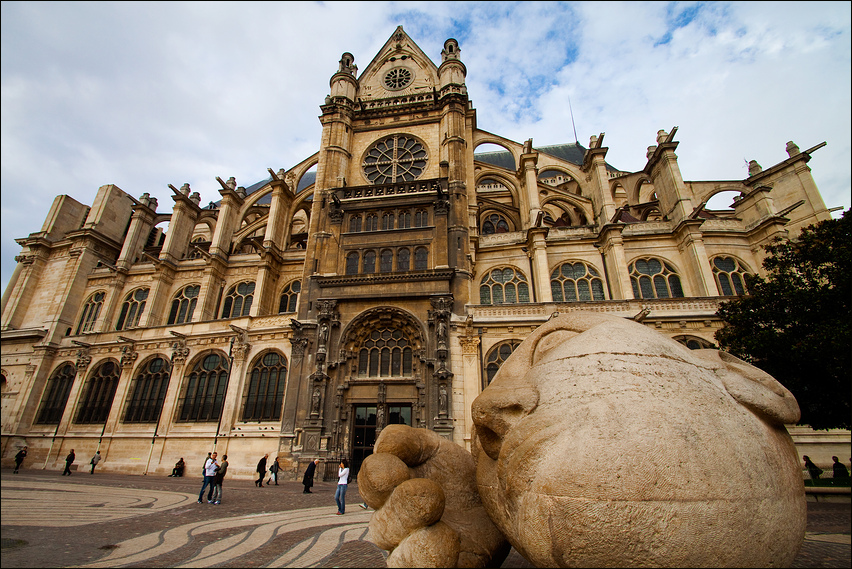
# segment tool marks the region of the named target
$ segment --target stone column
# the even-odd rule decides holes
[[[234,190],[223,188],[219,192],[222,198],[210,249],[210,254],[224,260],[228,258],[230,254],[231,242],[235,229],[238,228],[239,221],[238,217],[244,201]]]
[[[531,302],[553,302],[552,291],[550,285],[550,273],[547,253],[546,236],[549,229],[541,227],[539,228],[530,228],[528,235],[528,244],[531,268],[535,286],[536,293],[535,298],[530,299]]]
[[[601,232],[602,243],[600,249],[605,259],[606,275],[611,293],[611,300],[626,300],[633,299],[633,291],[628,271],[626,257],[623,246],[623,239],[621,235],[624,225],[613,224],[605,226]]]
[[[155,226],[157,200],[150,197],[146,192],[138,201],[134,200],[133,211],[128,229],[116,265],[119,269],[128,270],[134,263],[136,257],[141,256],[151,230]]]
[[[183,384],[183,377],[185,366],[191,350],[187,347],[186,336],[175,336],[176,340],[172,342],[172,351],[170,376],[165,399],[159,417],[159,426],[158,431],[160,435],[167,435],[170,431],[176,419],[176,406],[180,398],[180,394]]]
[[[528,201],[527,205],[528,209],[526,218],[522,219],[523,228],[533,227],[539,212],[541,211],[537,175],[538,175],[537,162],[539,154],[532,149],[532,138],[525,143],[523,153],[520,158],[519,170],[524,179],[525,193]]]
[[[248,335],[246,331],[235,326],[231,326],[237,334],[230,349],[231,361],[227,388],[219,425],[219,434],[226,434],[230,432],[237,421],[241,411],[240,405],[249,358],[252,346],[248,341]]]
[[[681,228],[679,239],[679,248],[689,262],[689,266],[684,268],[687,272],[686,276],[691,285],[693,291],[684,291],[685,296],[714,296],[718,294],[700,227],[702,220],[696,220],[690,223],[684,223]]]
[[[160,260],[174,265],[186,256],[198,218],[201,212],[199,192],[195,192],[190,196],[190,184],[184,184],[180,190],[173,189],[174,194],[172,198],[175,202],[163,246],[159,255]]]
[[[481,393],[481,375],[479,357],[480,339],[474,332],[472,324],[472,317],[468,317],[468,321],[464,335],[458,336],[462,351],[463,371],[463,394],[464,422],[462,426],[463,439],[465,448],[470,451],[472,442],[473,424],[471,410],[472,401]]]

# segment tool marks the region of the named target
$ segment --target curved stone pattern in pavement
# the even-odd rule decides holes
[[[95,488],[76,484],[44,483],[37,481],[14,481],[4,480],[2,484],[3,499],[0,513],[4,525],[67,527],[124,519],[166,510],[194,502],[198,497],[186,493],[157,491],[144,489],[132,489],[100,486]]]
[[[121,541],[109,554],[95,562],[76,566],[89,568],[102,567],[143,566],[204,567],[228,565],[240,566],[240,558],[257,560],[258,550],[263,547],[264,567],[322,567],[345,543],[365,540],[371,511],[354,511],[341,518],[330,512],[328,507],[316,508],[230,517],[199,521]],[[3,480],[2,520],[4,525],[70,527],[106,522],[159,512],[195,503],[197,495],[185,493],[49,482]],[[286,534],[301,536],[301,540],[281,539]]]
[[[301,530],[324,527],[341,521],[325,507],[265,514],[256,514],[190,523],[171,529],[153,533],[121,542],[111,554],[93,563],[76,566],[85,568],[126,566],[132,564],[151,563],[155,558],[170,555],[170,566],[185,568],[219,566],[233,563],[242,556],[256,555],[258,548],[265,548],[267,553],[278,546],[273,541],[281,535]],[[284,548],[264,567],[319,567],[346,542],[363,540],[366,534],[371,512],[358,512],[347,516],[346,523],[326,529],[292,546]],[[232,533],[200,548],[186,547],[205,534],[226,531]],[[179,558],[182,549],[192,557]]]

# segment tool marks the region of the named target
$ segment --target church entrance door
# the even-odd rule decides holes
[[[353,477],[356,476],[364,459],[372,453],[377,434],[377,413],[378,407],[374,405],[354,405],[353,414],[355,419],[353,433],[351,464],[350,471]],[[386,424],[399,424],[412,425],[412,408],[410,404],[399,405],[395,404],[385,405],[387,418]]]

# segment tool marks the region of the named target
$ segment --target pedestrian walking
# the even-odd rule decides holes
[[[347,463],[346,459],[341,459],[338,474],[339,478],[336,492],[335,493],[335,498],[338,509],[337,515],[345,515],[345,497],[348,484],[348,479],[350,470]]]
[[[221,502],[222,494],[222,486],[224,478],[227,472],[228,466],[227,455],[223,455],[223,459],[218,468],[214,477],[213,488],[213,504],[218,506]]]
[[[269,479],[266,483],[268,486],[274,478],[275,485],[278,485],[277,478],[277,474],[280,470],[279,458],[277,456],[274,461],[269,470],[271,474]]]
[[[197,503],[203,503],[203,495],[205,490],[209,485],[208,498],[207,496],[208,503],[212,503],[213,489],[214,478],[219,465],[218,465],[216,460],[217,456],[217,452],[213,452],[209,458],[205,461],[204,474],[204,481],[198,498]]]
[[[833,479],[844,478],[849,478],[849,472],[844,464],[840,462],[837,456],[832,456],[832,460],[834,461],[833,468]]]
[[[312,493],[311,489],[313,485],[316,468],[319,463],[319,459],[317,458],[312,461],[308,466],[303,476],[302,483],[304,487],[303,493]]]
[[[70,468],[73,463],[75,459],[75,453],[73,448],[70,452],[66,457],[65,462],[66,462],[65,469],[61,475],[71,475],[71,472]]]
[[[23,446],[15,456],[15,467],[13,473],[17,474],[24,460],[27,455],[27,446]]]
[[[814,464],[807,455],[804,455],[803,458],[806,469],[807,469],[812,480],[819,480],[820,476],[824,471]]]
[[[101,459],[101,455],[100,451],[96,451],[96,453],[92,458],[90,462],[91,466],[91,470],[90,474],[93,474],[97,465],[100,461]]]
[[[260,460],[257,465],[256,470],[258,474],[258,480],[255,481],[256,486],[263,488],[263,481],[265,477],[267,460],[268,458],[268,452]]]

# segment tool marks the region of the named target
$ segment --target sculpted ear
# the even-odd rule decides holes
[[[721,364],[722,367],[716,370],[726,390],[740,403],[762,418],[773,424],[795,424],[800,418],[800,409],[792,393],[767,373],[728,353],[720,350],[706,349],[692,351],[692,353],[706,360]]]

